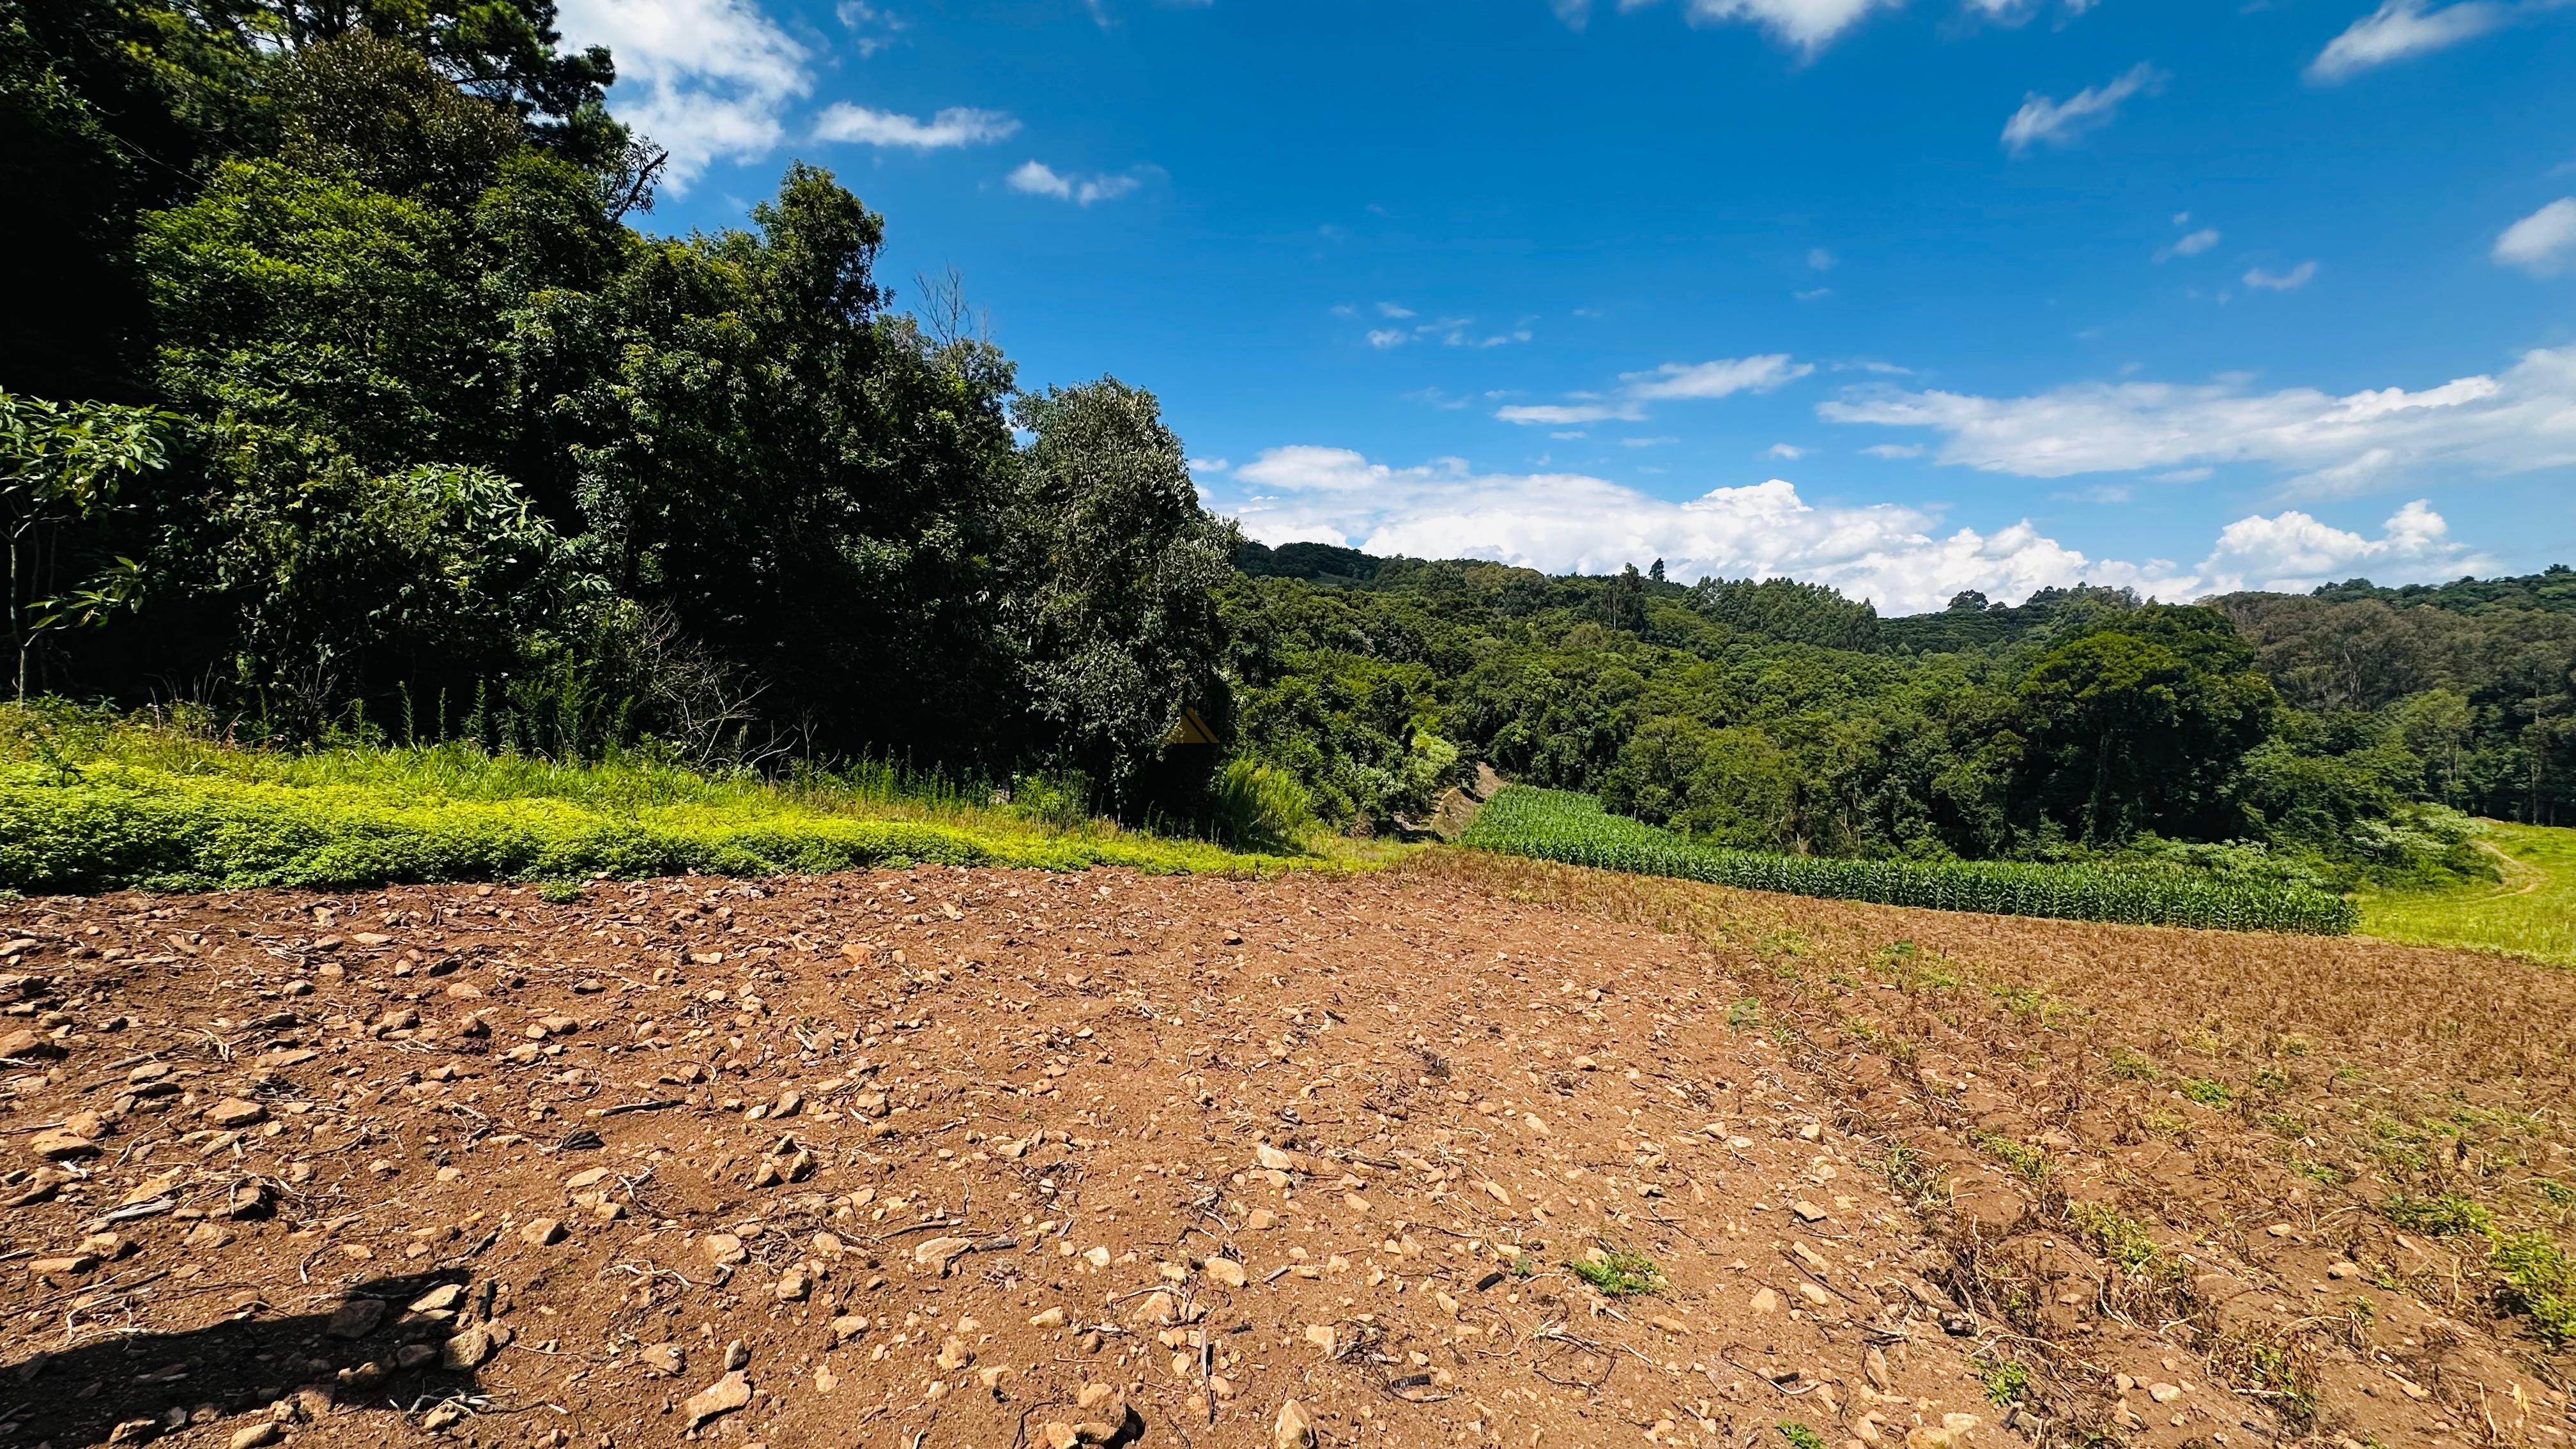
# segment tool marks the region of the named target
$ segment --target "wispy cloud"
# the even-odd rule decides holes
[[[2425,0],[2385,0],[2374,12],[2356,21],[2330,41],[2306,69],[2312,82],[2333,84],[2378,67],[2454,46],[2503,27],[2527,9],[2550,8],[2553,0],[2518,7],[2493,0],[2467,0],[2433,9]]]
[[[2006,124],[2000,136],[2006,149],[2018,156],[2035,144],[2066,145],[2112,122],[2123,104],[2136,95],[2158,91],[2168,78],[2149,63],[2141,63],[2104,85],[2084,89],[2062,103],[2032,91]]]
[[[1573,394],[1567,403],[1505,406],[1495,412],[1496,419],[1517,424],[1559,426],[1612,420],[1639,421],[1647,417],[1647,402],[1723,398],[1739,392],[1766,392],[1813,373],[1814,365],[1795,361],[1788,354],[1768,354],[1739,359],[1719,359],[1698,364],[1666,363],[1653,370],[1621,374],[1622,386],[1615,395]]]
[[[1021,122],[1004,112],[966,108],[942,108],[926,122],[910,116],[843,102],[827,107],[817,119],[813,136],[820,141],[847,142],[924,151],[956,148],[1004,140],[1021,129]]]
[[[2187,257],[2197,255],[2214,248],[2223,236],[2217,228],[2202,228],[2178,238],[2155,254],[2154,261],[2161,264],[2175,257]]]
[[[2576,267],[2576,196],[2556,200],[2512,224],[2499,237],[2492,251],[2493,260],[2545,276]]]
[[[1006,179],[1009,188],[1022,193],[1072,201],[1084,207],[1130,194],[1143,184],[1143,178],[1136,173],[1083,176],[1059,173],[1033,158],[1012,171]]]
[[[2317,273],[2318,265],[2314,260],[2304,261],[2284,272],[2273,272],[2260,267],[2251,268],[2241,277],[2245,286],[2259,290],[2288,291],[2304,287]]]
[[[1685,17],[1690,24],[1751,23],[1763,27],[1780,40],[1812,55],[1877,9],[1896,7],[1902,0],[1680,0]],[[1650,8],[1660,0],[1618,0],[1621,12]],[[1565,15],[1568,7],[1560,2],[1557,13]],[[1584,13],[1588,7],[1575,6],[1576,13]]]

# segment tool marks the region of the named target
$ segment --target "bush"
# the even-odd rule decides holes
[[[1238,757],[1225,765],[1210,790],[1212,822],[1218,838],[1236,846],[1289,848],[1315,823],[1311,797],[1291,774],[1270,764]]]

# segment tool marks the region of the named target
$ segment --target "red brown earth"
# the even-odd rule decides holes
[[[1451,864],[1369,876],[1238,880],[931,870],[757,882],[594,883],[570,904],[491,886],[0,904],[10,1094],[0,1124],[0,1443],[662,1445],[690,1438],[746,1445],[1802,1444],[2197,1443],[2565,1444],[2565,1394],[2504,1323],[2337,1271],[2328,1297],[2376,1300],[2312,1413],[2286,1415],[2261,1374],[2158,1321],[2159,1301],[2045,1216],[1960,1142],[2024,1108],[2028,1139],[2117,1137],[2020,1080],[1989,1102],[1792,1028],[1773,952],[1718,935],[1505,898],[1540,878]],[[2318,1283],[2351,1252],[2316,1197],[2277,1208],[2285,1233],[2193,1243],[2190,1302],[2254,1324],[2319,1318]],[[1955,1210],[1894,1192],[1884,1166],[1900,1141],[1960,1183]],[[1865,939],[1975,920],[1802,903]],[[2042,1294],[2050,1344],[1984,1297],[2002,1283]],[[1573,1266],[1641,1253],[1637,1293],[1603,1293]],[[2037,1376],[2017,1406],[1988,1391],[2011,1364]],[[2115,938],[2147,953],[2202,934],[2134,931]]]

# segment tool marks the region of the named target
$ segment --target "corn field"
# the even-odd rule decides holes
[[[2355,926],[2357,908],[2341,897],[2304,886],[2238,886],[2102,867],[2000,862],[1906,862],[1778,855],[1697,844],[1665,830],[1603,812],[1594,796],[1511,785],[1494,795],[1460,840],[1467,847],[1585,866],[1827,899],[2055,919],[2333,935],[2348,934]]]

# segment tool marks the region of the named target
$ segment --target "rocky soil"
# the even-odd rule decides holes
[[[1995,1446],[2068,1441],[2071,1424],[2013,1393],[2009,1367],[2035,1355],[1964,1290],[1958,1238],[1928,1228],[1851,1091],[1744,1010],[1760,958],[1418,875],[1240,881],[925,869],[789,881],[594,883],[568,903],[492,886],[0,903],[6,1105],[0,1126],[0,1443],[624,1445],[1384,1445]],[[2293,1428],[2252,1378],[2177,1350],[2072,1240],[2062,1279],[2119,1443],[2490,1443],[2453,1403],[2395,1393]],[[2246,1271],[2237,1290],[2307,1304],[2307,1285]],[[2523,1379],[2523,1422],[2558,1401]]]

